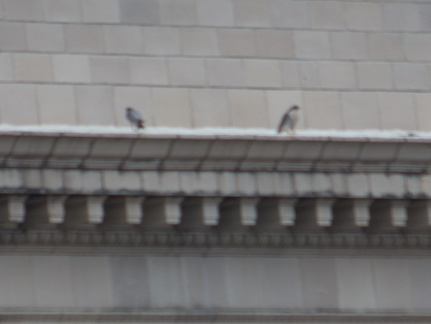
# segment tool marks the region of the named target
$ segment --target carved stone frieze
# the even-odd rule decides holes
[[[213,248],[271,248],[275,249],[294,248],[339,248],[348,249],[352,248],[377,249],[397,248],[412,249],[429,249],[431,245],[431,235],[425,234],[399,234],[391,233],[385,234],[339,233],[335,234],[327,233],[311,233],[269,232],[259,233],[248,231],[233,232],[201,231],[191,231],[181,232],[173,230],[167,231],[106,231],[102,232],[89,230],[70,231],[46,230],[30,230],[26,231],[12,230],[1,230],[0,235],[0,245],[5,246],[12,245],[87,246],[111,246],[144,247]]]

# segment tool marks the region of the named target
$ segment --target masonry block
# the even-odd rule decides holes
[[[346,92],[341,94],[341,101],[343,121],[345,129],[380,129],[380,120],[377,116],[379,111],[379,103],[377,94],[368,92]]]
[[[12,0],[4,0],[3,3],[3,8],[5,16],[12,20],[29,20],[38,21],[42,20],[43,15],[41,3],[39,1],[25,0],[16,1]]]
[[[14,80],[13,61],[13,55],[9,54],[1,54],[0,57],[0,80],[7,80],[11,81]]]
[[[183,55],[200,56],[218,56],[219,51],[218,50],[217,37],[216,30],[212,29],[198,28],[184,28],[180,30],[180,37],[182,52]]]
[[[51,56],[47,55],[31,54],[14,54],[13,57],[14,65],[15,79],[19,81],[52,81],[53,77],[51,60]]]
[[[228,0],[221,0],[217,1],[207,0],[201,0],[196,3],[197,8],[198,20],[199,25],[216,26],[234,26],[234,10],[233,6],[232,1]]]
[[[223,56],[246,57],[254,57],[256,54],[256,47],[255,36],[254,31],[247,29],[221,29],[218,33],[218,41],[220,54]]]
[[[168,25],[196,25],[197,19],[196,3],[192,0],[159,0],[160,20],[161,24]]]
[[[294,33],[295,49],[296,57],[309,58],[320,59],[331,58],[331,51],[329,37],[329,33],[321,31],[295,31]]]
[[[66,51],[70,52],[87,53],[102,53],[104,50],[103,31],[103,27],[96,25],[87,25],[73,24],[69,24],[64,27],[65,29]]]
[[[154,109],[155,126],[178,127],[191,127],[191,122],[190,99],[188,89],[176,89],[154,88],[151,90]]]
[[[376,197],[388,196],[392,195],[401,196],[405,194],[404,177],[403,175],[390,175],[378,174],[370,175],[370,185],[371,193]]]
[[[398,129],[411,130],[416,129],[417,123],[414,112],[415,108],[414,99],[413,94],[409,93],[379,93],[379,101],[382,126],[383,129]],[[403,118],[398,118],[399,116],[403,116]]]
[[[381,6],[382,10],[383,22],[383,28],[388,31],[408,32],[409,31],[420,31],[421,29],[420,21],[421,23],[419,7],[415,4],[405,3],[383,3]]]
[[[267,124],[264,100],[264,92],[256,90],[230,90],[228,93],[228,98],[230,103],[232,120],[232,126],[236,127],[259,128],[266,128]]]
[[[376,308],[383,309],[392,309],[411,308],[412,298],[412,287],[411,282],[412,278],[410,274],[409,263],[409,258],[402,258],[398,259],[394,258],[375,258],[372,260],[375,283],[375,292]]]
[[[161,27],[145,27],[143,31],[144,49],[144,54],[163,55],[179,55],[181,52],[180,40],[179,35],[179,31],[177,28]]]
[[[257,190],[260,196],[264,196],[273,195],[275,194],[275,178],[279,175],[271,172],[257,172],[256,175],[256,180]]]
[[[41,182],[42,180],[42,185],[39,186],[39,188],[43,188],[50,191],[58,191],[62,190],[64,186],[63,173],[61,170],[49,169],[45,169],[40,172]]]
[[[225,127],[230,124],[230,116],[226,90],[222,89],[191,89],[190,92],[193,115],[193,127]]]
[[[399,63],[393,63],[393,69],[394,73],[393,74],[394,78],[395,88],[401,90],[430,90],[430,77],[428,71],[429,64]]]
[[[113,109],[113,95],[111,87],[97,86],[79,86],[75,88],[76,111],[78,123],[82,125],[114,125],[115,123]]]
[[[64,188],[68,190],[75,191],[79,193],[88,193],[99,192],[103,189],[102,186],[102,182],[101,173],[98,171],[86,171],[84,172],[76,170],[69,170],[64,172]]]
[[[213,194],[217,193],[219,189],[218,187],[217,174],[214,172],[181,172],[179,176],[180,178],[180,182],[182,191],[188,194],[195,195],[209,194]]]
[[[315,89],[320,87],[320,70],[319,63],[314,61],[306,62],[307,61],[303,62],[298,62],[298,69],[299,75],[298,79],[301,86],[307,89]]]
[[[271,25],[275,27],[286,28],[310,28],[310,21],[308,11],[308,3],[295,1],[274,0],[270,2],[270,11]]]
[[[429,19],[431,12],[431,7],[429,4],[425,3],[420,5],[420,10],[419,8],[420,14],[420,18],[421,26],[423,31],[430,31],[431,29],[431,22]]]
[[[237,194],[250,196],[248,195],[256,195],[257,191],[256,174],[251,172],[246,172],[242,173],[239,173],[235,174],[236,181],[237,187]]]
[[[17,23],[1,22],[0,25],[0,48],[2,51],[11,50],[25,50],[26,46],[25,25],[21,23]]]
[[[82,18],[84,22],[112,23],[120,23],[119,0],[87,0],[81,3],[82,9]]]
[[[167,172],[143,172],[142,175],[143,186],[144,190],[151,191],[166,193],[180,192],[181,190],[180,177],[179,172],[173,171]]]
[[[39,190],[42,188],[44,188],[42,178],[42,173],[40,170],[36,169],[27,169],[25,170],[19,170],[22,174],[22,178],[23,186],[31,190]]]
[[[166,59],[162,58],[144,57],[129,57],[130,71],[130,80],[132,84],[164,85],[168,84],[168,75],[167,64]]]
[[[160,13],[159,4],[157,0],[140,1],[141,0],[123,0],[118,2],[120,14],[120,18],[122,23],[131,24],[135,24],[156,25],[160,23]]]
[[[245,84],[245,73],[244,64],[243,60],[233,59],[209,59],[205,61],[205,65],[207,78],[209,86],[236,87],[243,87]]]
[[[357,173],[359,174],[352,174],[346,175],[346,179],[348,192],[351,195],[355,197],[367,197],[371,195],[370,189],[369,176],[366,174],[361,174]]]
[[[26,24],[26,30],[28,49],[36,51],[43,51],[64,52],[65,50],[64,27],[59,24]]]
[[[39,120],[41,124],[71,125],[76,124],[74,93],[73,88],[65,86],[52,85],[36,86],[36,92],[39,105]]]
[[[293,175],[283,172],[278,174],[279,175],[275,177],[274,188],[275,186],[275,193],[280,196],[293,196],[295,193],[295,186],[294,184]]]
[[[406,58],[409,61],[427,61],[431,60],[431,35],[424,33],[425,34],[413,33],[407,33],[404,35],[404,39]],[[431,13],[431,9],[429,12]]]
[[[204,61],[201,59],[191,59],[184,58],[180,59],[168,59],[167,62],[169,76],[169,80],[170,84],[179,85],[204,85],[206,82],[206,78],[204,65]]]
[[[358,78],[358,84],[359,88],[364,90],[371,89],[392,89],[393,87],[392,67],[391,64],[382,62],[357,62],[356,66]]]
[[[233,4],[235,23],[238,26],[261,27],[267,27],[270,25],[269,18],[269,1],[251,0],[235,0]]]
[[[374,308],[376,303],[374,274],[374,269],[373,260],[370,258],[359,258],[355,256],[348,256],[344,257],[336,258],[335,262],[336,268],[337,286],[339,307],[342,309],[350,309],[354,308],[363,311]]]
[[[343,3],[336,1],[326,1],[322,2],[313,2],[309,3],[310,20],[312,28],[333,29],[344,29],[343,8]]]
[[[334,58],[338,59],[359,60],[364,60],[368,59],[367,40],[367,33],[335,32],[331,34],[333,54]]]
[[[49,21],[62,22],[82,22],[81,11],[81,1],[77,0],[45,0],[44,5],[44,16],[45,20]]]
[[[370,59],[385,60],[404,60],[405,54],[402,35],[398,33],[370,33],[368,40],[369,55]]]
[[[123,54],[139,54],[143,53],[143,41],[142,28],[134,26],[125,26],[112,25],[103,27],[104,42],[105,46],[104,49],[106,53]]]
[[[345,7],[345,15],[346,23],[349,29],[357,30],[378,31],[382,30],[383,24],[382,11],[380,3],[353,2],[349,2],[343,4],[347,7]]]
[[[91,78],[89,59],[87,56],[75,55],[59,55],[53,57],[52,60],[54,79],[57,82],[67,82],[86,83],[90,82]]]
[[[220,186],[221,195],[225,196],[234,195],[238,192],[237,186],[238,188],[238,186],[234,173],[230,172],[220,172],[218,176],[219,180]]]
[[[244,60],[245,79],[246,85],[252,87],[276,87],[278,88],[282,86],[282,80],[280,72],[280,65],[278,61],[274,60]]]
[[[279,62],[281,68],[281,72],[283,85],[286,88],[296,88],[300,87],[301,78],[300,75],[299,70],[299,66],[298,62],[294,61],[283,61]]]
[[[321,88],[340,89],[356,89],[356,72],[354,68],[354,64],[349,62],[319,62],[319,72],[320,84]]]
[[[141,190],[141,184],[138,172],[132,171],[123,171],[107,170],[102,172],[102,178],[105,190],[112,191],[136,191]]]
[[[3,124],[24,125],[33,125],[38,124],[39,118],[36,105],[36,96],[35,87],[31,85],[11,84],[2,84],[0,87],[0,98],[1,120]]]
[[[90,57],[90,64],[91,78],[94,83],[113,84],[126,84],[130,83],[130,79],[129,64],[128,59],[121,57],[110,57],[101,56],[97,57]]]
[[[430,111],[429,106],[431,103],[431,94],[425,93],[419,93],[415,94],[415,95],[417,115],[416,117],[418,130],[423,131],[431,131],[431,109]]]
[[[304,127],[314,129],[343,129],[340,107],[339,97],[337,93],[333,92],[320,92],[310,91],[303,94],[304,105],[308,108],[304,110],[305,123]]]

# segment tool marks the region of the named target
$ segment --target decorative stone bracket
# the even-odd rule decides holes
[[[101,136],[70,134],[26,133],[8,132],[0,135],[0,227],[4,230],[19,228],[27,230],[90,231],[96,232],[119,231],[130,233],[156,231],[250,233],[355,233],[400,235],[405,232],[427,234],[431,224],[431,147],[426,141],[414,138],[384,139],[358,138],[336,138],[268,136],[211,136],[131,135]]]

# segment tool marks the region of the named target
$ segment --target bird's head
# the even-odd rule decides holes
[[[132,108],[131,107],[127,107],[126,110],[128,111],[132,111]]]
[[[293,105],[291,108],[291,110],[299,110],[300,109],[298,105]]]

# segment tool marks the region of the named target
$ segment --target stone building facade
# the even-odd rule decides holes
[[[431,319],[430,247],[431,199],[431,117],[431,5],[427,1],[273,0],[0,0],[0,319],[3,323],[282,323],[429,323]],[[293,102],[302,108],[297,135],[276,135],[274,130],[282,113]],[[137,134],[127,128],[124,107],[133,106],[145,117],[148,129]]]

